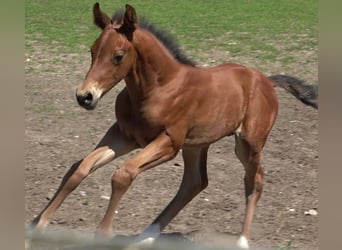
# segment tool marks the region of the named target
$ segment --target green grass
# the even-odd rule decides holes
[[[285,244],[287,245],[282,245],[277,248],[277,250],[291,250],[294,248],[292,246],[293,242],[294,241],[290,240]]]
[[[40,112],[49,113],[53,113],[57,110],[56,106],[52,103],[47,103],[37,106],[33,107],[33,109],[35,112],[42,113]]]
[[[318,1],[308,0],[283,0],[279,1],[259,0],[234,0],[228,1],[214,0],[210,1],[198,0],[177,1],[173,0],[167,1],[146,0],[142,1],[135,0],[125,1],[111,0],[113,1],[100,1],[101,8],[110,15],[118,8],[122,8],[127,1],[134,6],[138,14],[142,14],[155,24],[168,30],[178,39],[183,49],[197,51],[213,49],[217,50],[228,51],[234,56],[253,52],[257,57],[271,60],[282,53],[286,53],[309,46],[317,46],[318,18],[317,12],[318,6]],[[58,47],[58,53],[85,52],[100,32],[92,23],[92,6],[96,0],[75,0],[71,1],[63,0],[55,1],[31,0],[26,2],[26,48],[28,52],[33,50],[30,41],[36,41],[50,46],[55,49]],[[296,47],[286,47],[286,43],[296,41]],[[279,48],[276,44],[283,44],[286,48]]]

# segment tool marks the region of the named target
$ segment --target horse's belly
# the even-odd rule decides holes
[[[224,137],[225,136],[229,136],[235,133],[235,130],[239,127],[240,123],[241,122],[236,122],[232,123],[217,123],[212,126],[208,126],[202,127],[198,126],[191,129],[188,133],[185,139],[185,145],[191,145],[210,144]]]

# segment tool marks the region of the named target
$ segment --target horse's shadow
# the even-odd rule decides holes
[[[162,233],[150,246],[142,245],[135,245],[141,240],[138,235],[127,235],[119,234],[121,235],[116,235],[109,240],[104,240],[94,239],[93,243],[82,244],[82,243],[75,245],[61,248],[58,250],[107,250],[111,249],[120,250],[129,250],[152,249],[150,250],[163,249],[167,250],[176,249],[200,249],[198,248],[193,248],[196,244],[185,235],[181,233],[175,232],[173,233]]]
[[[57,250],[61,250],[125,250],[147,250],[145,249],[154,250],[223,250],[223,249],[227,250],[238,249],[234,243],[230,242],[225,242],[225,244],[219,244],[219,242],[215,242],[215,240],[209,244],[204,244],[204,242],[193,240],[191,236],[194,232],[187,234],[176,232],[170,233],[162,233],[152,244],[148,246],[144,245],[135,245],[142,239],[137,235],[125,235],[121,234],[115,236],[109,240],[103,241],[98,241],[94,240],[94,242],[90,244],[83,244],[81,243],[77,245],[61,248]],[[224,235],[234,239],[237,235],[229,233],[224,233]]]

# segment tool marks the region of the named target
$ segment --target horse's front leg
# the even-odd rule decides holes
[[[138,240],[143,243],[150,244],[158,237],[161,232],[178,213],[199,193],[206,188],[208,184],[207,169],[207,157],[208,145],[203,147],[190,147],[182,149],[182,154],[184,162],[184,169],[183,178],[181,184],[177,193],[173,199],[157,218],[154,220],[152,224],[148,226],[140,236]]]
[[[41,230],[47,226],[52,216],[65,199],[81,182],[86,177],[97,169],[108,163],[116,158],[133,150],[137,147],[136,143],[123,136],[117,123],[115,123],[107,132],[100,142],[91,153],[81,160],[73,164],[64,177],[58,189],[53,197],[48,204],[32,222],[30,228],[36,230]]]
[[[138,174],[148,169],[158,165],[175,157],[180,148],[181,147],[177,146],[167,134],[163,132],[162,134],[161,134],[133,158],[125,162],[116,170],[112,176],[112,191],[108,207],[103,219],[99,226],[98,234],[106,236],[110,236],[112,231],[112,222],[116,208],[117,208],[120,200]]]

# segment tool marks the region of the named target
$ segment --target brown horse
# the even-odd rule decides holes
[[[241,248],[248,248],[248,239],[254,211],[263,189],[263,169],[260,162],[262,150],[277,116],[278,104],[277,98],[273,85],[278,83],[304,86],[300,80],[286,76],[275,76],[268,78],[256,70],[234,63],[229,63],[210,68],[196,67],[193,62],[184,56],[170,38],[145,21],[139,23],[135,10],[128,4],[124,13],[118,13],[111,19],[104,13],[97,2],[93,7],[94,23],[103,30],[91,47],[92,64],[84,80],[77,88],[76,95],[79,104],[89,110],[95,109],[99,99],[124,78],[126,86],[117,96],[115,110],[117,120],[90,154],[73,165],[65,175],[56,193],[49,203],[30,225],[34,228],[40,230],[46,226],[54,213],[68,195],[91,173],[118,157],[138,148],[144,148],[136,156],[122,164],[111,177],[112,191],[107,210],[98,228],[99,234],[110,236],[112,232],[112,221],[120,200],[137,176],[144,171],[174,158],[180,150],[184,160],[184,175],[178,192],[171,202],[141,235],[140,239],[153,241],[180,210],[208,185],[207,172],[207,152],[210,145],[223,137],[235,135],[235,152],[245,169],[245,188],[246,210],[241,236],[238,243]]]

